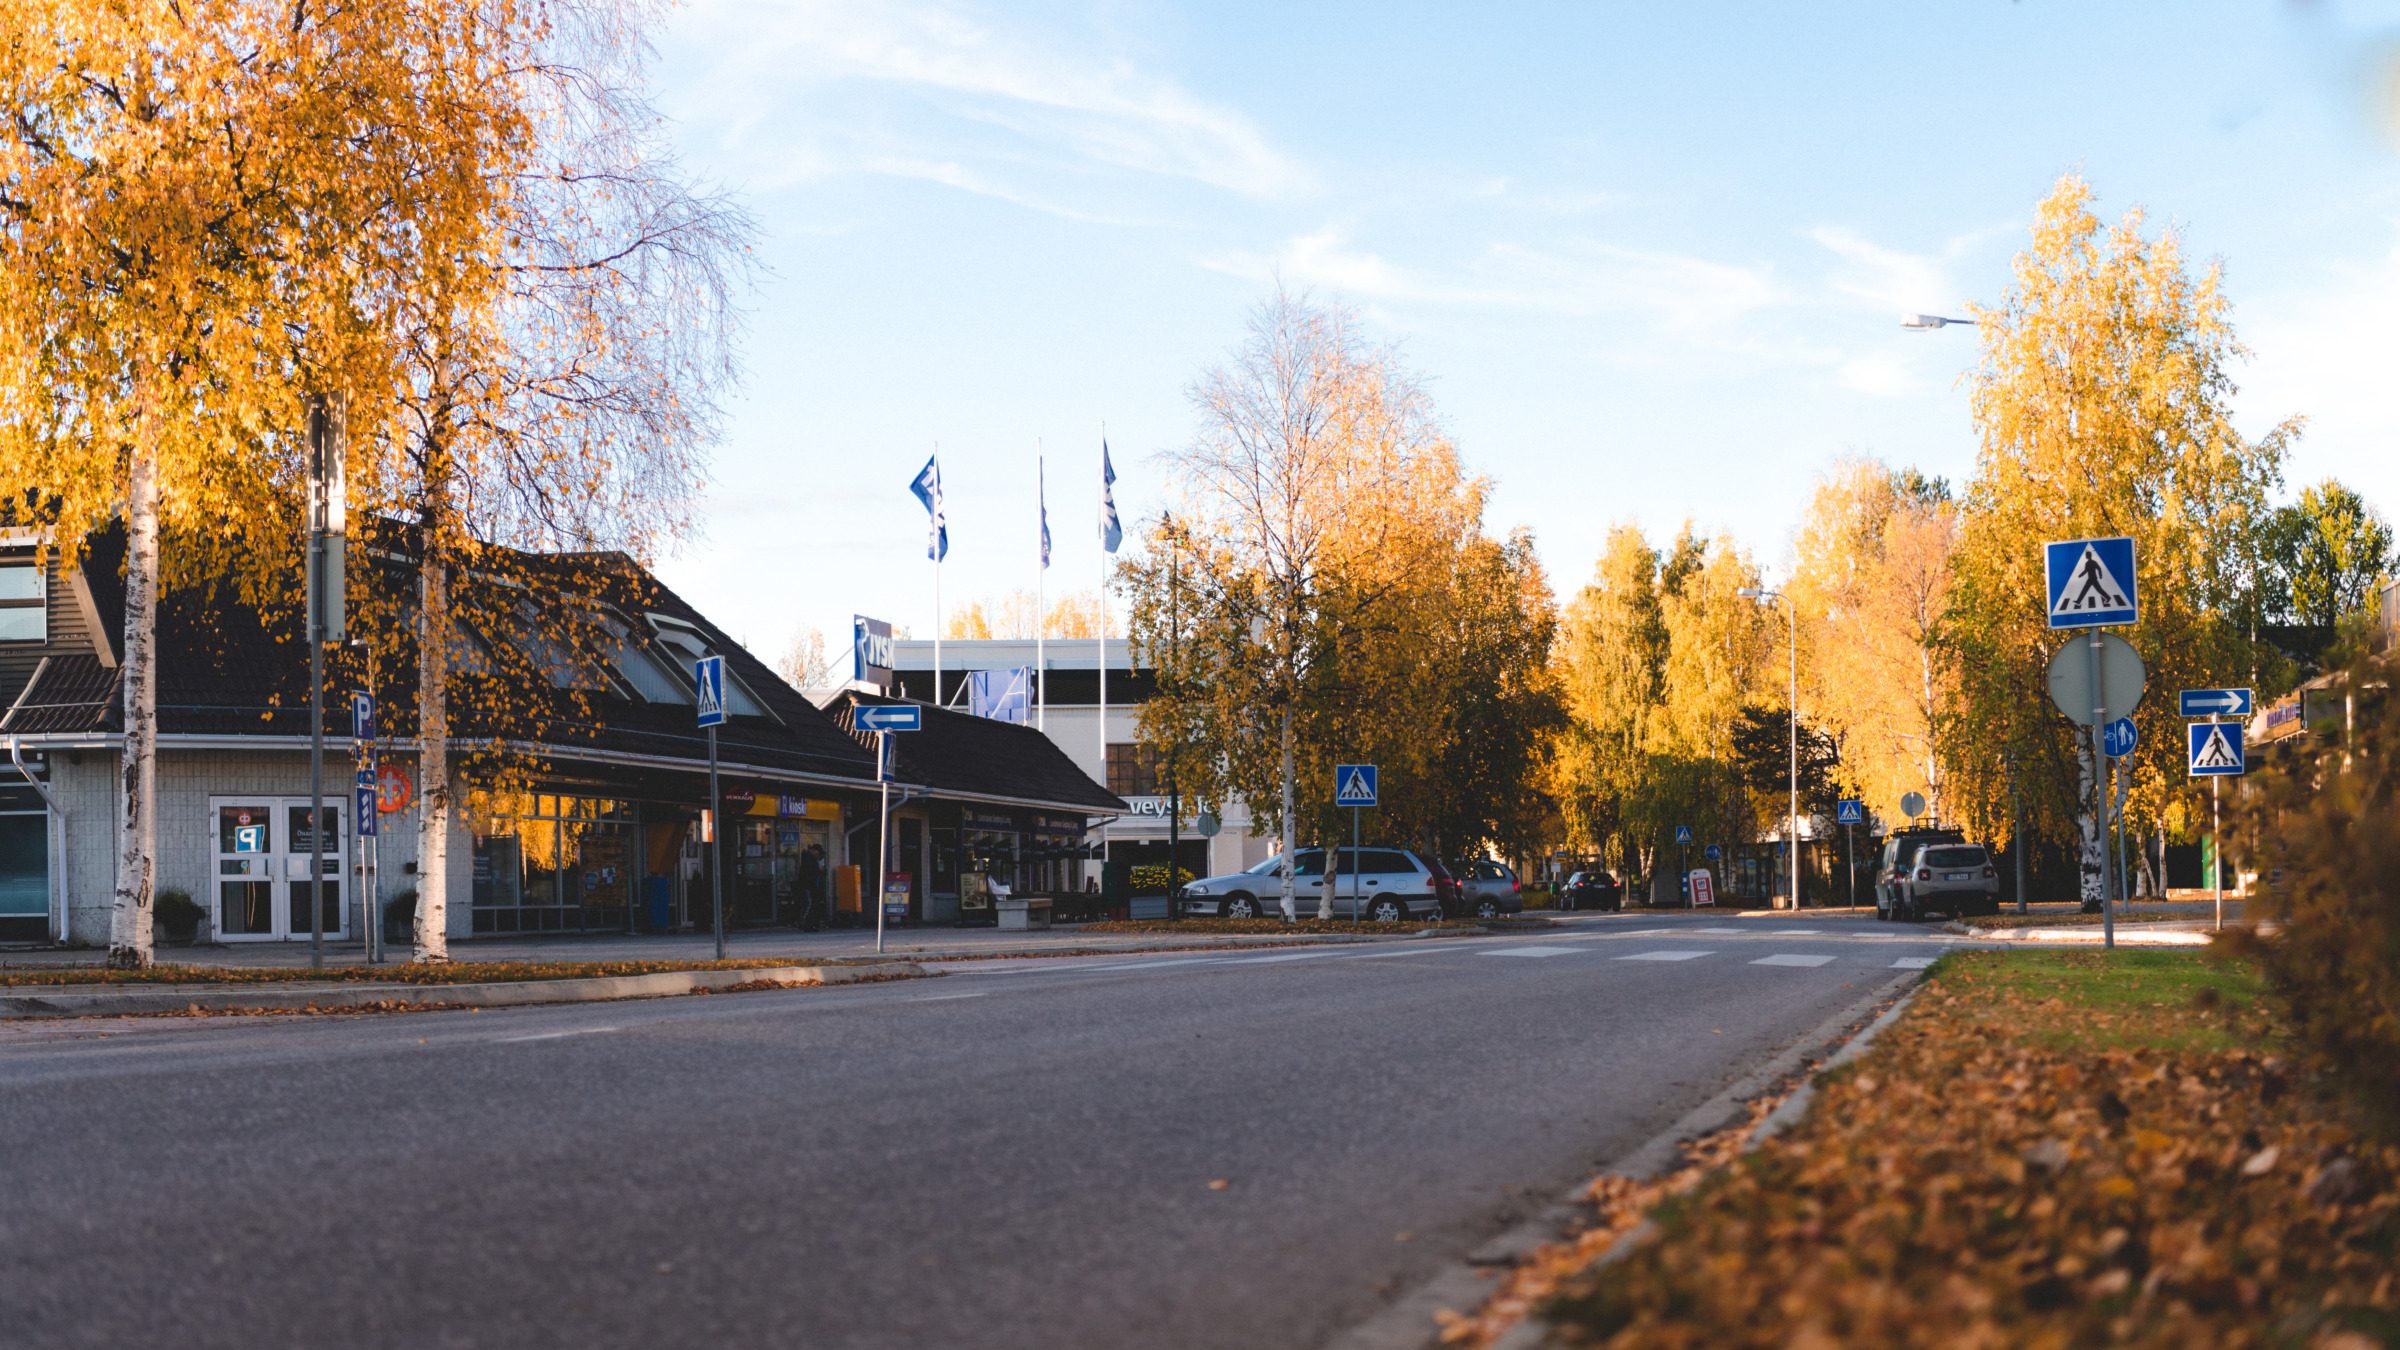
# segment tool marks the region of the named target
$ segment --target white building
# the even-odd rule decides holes
[[[1111,638],[1102,643],[1091,639],[1052,639],[1040,645],[1044,677],[1035,681],[1036,707],[1028,717],[1087,774],[1130,804],[1130,814],[1096,823],[1109,860],[1162,865],[1168,858],[1170,786],[1164,766],[1142,752],[1137,739],[1139,705],[1156,691],[1151,672],[1134,667],[1127,639]],[[1276,841],[1255,836],[1250,811],[1239,802],[1225,806],[1214,838],[1204,837],[1196,803],[1185,800],[1179,846],[1181,866],[1199,876],[1235,871],[1273,856]],[[1037,644],[1029,639],[943,640],[941,702],[964,711],[970,707],[970,672],[1037,667]],[[933,700],[935,642],[911,639],[894,642],[894,668],[903,692],[909,697]],[[1107,663],[1103,709],[1100,651],[1105,644]]]

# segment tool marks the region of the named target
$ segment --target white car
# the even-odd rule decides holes
[[[1363,907],[1365,919],[1396,923],[1406,919],[1438,920],[1442,915],[1433,873],[1416,855],[1400,848],[1339,848],[1335,875],[1327,875],[1328,850],[1302,849],[1294,854],[1295,907],[1298,918],[1314,917],[1330,881],[1335,915],[1350,919]],[[1280,916],[1282,858],[1278,855],[1241,872],[1203,878],[1186,884],[1177,894],[1178,910],[1187,916],[1244,918]]]

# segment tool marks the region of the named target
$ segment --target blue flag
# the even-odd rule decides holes
[[[926,465],[912,482],[911,491],[923,503],[929,514],[928,558],[939,563],[947,554],[947,531],[937,454],[929,459]]]
[[[1113,484],[1116,480],[1104,437],[1100,503],[1100,538],[1105,551],[1112,554],[1117,551],[1122,541],[1123,533],[1119,516],[1113,497]]]
[[[1051,562],[1052,540],[1047,518],[1046,501],[1045,470],[1041,460],[1037,458],[1037,504],[1039,508],[1040,530],[1040,554],[1041,566],[1045,571]]]

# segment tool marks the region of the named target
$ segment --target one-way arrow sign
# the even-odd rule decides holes
[[[2244,717],[2251,715],[2254,705],[2253,691],[2248,688],[2223,688],[2219,689],[2187,689],[2179,692],[2180,715],[2187,717],[2201,717],[2214,715]]]

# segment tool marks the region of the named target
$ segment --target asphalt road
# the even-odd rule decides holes
[[[1949,940],[1869,922],[1590,916],[1543,935],[1252,953],[964,964],[939,980],[553,1008],[332,1018],[186,1019],[0,1025],[0,1342],[10,1346],[1308,1346],[1320,1343],[1626,1151]]]

